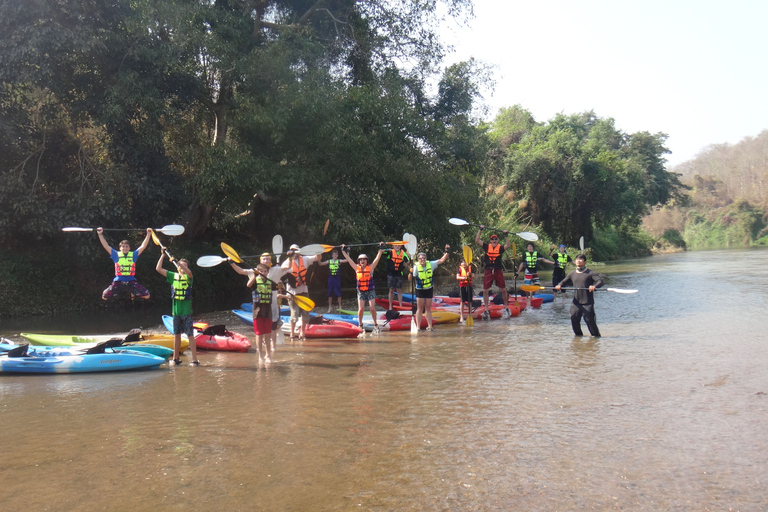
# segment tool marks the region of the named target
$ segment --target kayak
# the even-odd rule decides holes
[[[322,317],[315,317],[323,319],[318,323],[314,323],[310,322],[305,329],[305,334],[307,338],[355,338],[363,331],[358,325],[341,320],[329,319]],[[253,325],[252,313],[240,310],[232,310],[246,325]],[[290,334],[290,317],[281,316],[283,323],[282,329],[284,333]]]
[[[67,335],[45,334],[21,333],[21,336],[28,340],[34,345],[53,346],[71,346],[83,343],[101,343],[116,338],[116,335]],[[164,347],[173,349],[173,335],[161,334],[140,334],[137,341],[133,341],[126,335],[128,342],[136,344],[146,344],[159,345]],[[188,348],[189,342],[184,334],[181,340],[181,346],[180,350],[182,354]]]
[[[223,351],[242,352],[246,352],[251,348],[251,344],[246,336],[226,330],[224,325],[205,326],[202,330],[195,329],[195,343],[197,348],[207,350]],[[173,317],[168,315],[163,315],[162,319],[165,326],[170,332],[173,332]]]
[[[18,347],[0,356],[0,372],[17,373],[78,373],[116,371],[156,368],[167,361],[163,358],[149,354],[130,351],[114,351],[101,347],[101,353],[94,353],[41,356],[28,355],[28,345]],[[89,350],[97,350],[97,346]]]
[[[460,319],[460,315],[451,311],[439,310],[432,310],[432,315],[433,323],[437,324],[454,323]],[[377,318],[380,322],[386,320],[386,312],[382,311],[378,314]],[[357,315],[357,311],[342,310],[338,310],[340,313]],[[365,312],[364,319],[367,315],[370,319],[370,312]]]
[[[84,353],[89,349],[94,347],[98,344],[88,343],[84,343],[73,346],[38,346],[30,345],[28,349],[28,355],[34,355],[70,354]],[[168,359],[172,357],[173,349],[157,345],[145,344],[138,344],[136,345],[126,344],[111,348],[115,351],[131,351],[149,354]],[[19,347],[20,345],[9,343],[0,343],[0,354]]]

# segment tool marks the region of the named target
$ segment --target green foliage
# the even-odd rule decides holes
[[[586,241],[588,255],[595,260],[600,261],[605,261],[646,256],[651,254],[650,249],[654,242],[651,236],[639,228],[635,228],[624,230],[617,229],[613,226],[605,228],[599,228],[594,231],[594,239]]]
[[[692,249],[703,249],[748,246],[756,243],[760,244],[766,228],[765,215],[763,211],[752,206],[744,200],[740,200],[730,205],[704,212],[693,209],[689,210],[683,235],[688,246]]]

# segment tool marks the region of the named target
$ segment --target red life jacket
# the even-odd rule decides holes
[[[373,278],[372,278],[370,266],[367,265],[363,268],[361,265],[357,265],[356,271],[357,285],[357,289],[360,291],[366,291],[373,288]]]
[[[501,253],[502,248],[501,244],[497,243],[495,248],[489,243],[486,250],[486,257],[488,265],[494,265]]]

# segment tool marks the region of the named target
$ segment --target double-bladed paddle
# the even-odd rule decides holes
[[[204,256],[198,259],[197,264],[202,267],[218,265],[221,262],[230,260],[236,263],[242,263],[242,258],[232,247],[227,244],[222,242],[221,244],[222,251],[226,254],[228,258],[219,258],[222,260],[212,265],[201,264],[201,260],[205,258],[213,258],[210,256]],[[315,306],[315,302],[308,298],[309,297],[300,296],[286,290],[286,293],[292,296],[297,305],[302,309],[306,311],[311,311]],[[267,278],[271,283],[278,284],[273,281]]]
[[[507,230],[470,223],[465,220],[457,218],[450,218],[449,221],[452,224],[458,226],[467,226],[482,227],[486,229],[503,232]],[[530,232],[519,232],[515,233],[510,233],[518,236],[523,239],[529,241],[538,241],[539,239],[538,235],[534,233]]]
[[[466,325],[470,327],[474,325],[474,320],[472,314],[472,310],[473,290],[471,286],[467,283],[467,292],[469,299],[469,301],[467,305],[468,309],[468,316],[466,320]],[[471,268],[473,257],[473,252],[470,247],[465,245],[463,248],[463,254],[464,260],[467,265],[467,271],[468,275],[471,274]],[[463,303],[461,307],[463,310]]]
[[[634,289],[606,288],[597,288],[593,291],[606,291],[618,293],[623,294],[633,294],[638,292],[640,290]],[[534,292],[545,289],[554,289],[554,287],[548,287],[532,285],[522,285],[521,290],[528,292]],[[589,288],[579,287],[567,287],[562,289],[559,291],[582,290],[589,290]]]
[[[184,233],[185,229],[182,225],[167,225],[163,227],[153,230],[168,236],[178,236]],[[61,229],[64,232],[93,232],[98,228],[70,227],[65,227]],[[103,228],[103,231],[145,231],[145,229],[133,228]]]

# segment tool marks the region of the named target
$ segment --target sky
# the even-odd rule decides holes
[[[494,68],[495,89],[484,94],[491,121],[500,108],[520,104],[540,122],[552,119],[557,113],[572,114],[593,110],[598,117],[615,119],[617,128],[627,133],[643,131],[667,133],[668,168],[690,160],[710,144],[735,143],[768,129],[768,5],[766,0],[695,1],[683,0],[474,0],[474,16],[464,28],[449,22],[441,27],[441,37],[456,50],[447,60],[446,64],[474,58]]]

